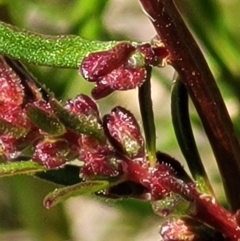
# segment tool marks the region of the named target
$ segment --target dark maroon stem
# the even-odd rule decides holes
[[[182,19],[174,3],[174,0],[140,0],[143,6],[154,26],[163,43],[164,43],[170,54],[169,60],[178,73],[189,93],[200,117],[210,142],[218,164],[223,181],[226,194],[232,210],[236,211],[240,206],[240,197],[239,193],[240,187],[240,182],[238,182],[240,175],[240,146],[227,110],[213,76],[200,50],[191,34]]]
[[[214,198],[201,195],[198,195],[195,200],[195,211],[193,211],[190,215],[190,216],[199,220],[211,226],[226,236],[228,241],[233,241],[240,240],[240,234],[238,224],[237,224],[235,216],[230,213],[222,207],[216,202],[215,202]]]
[[[189,208],[187,215],[210,226],[221,233],[226,236],[228,241],[233,241],[240,240],[240,232],[235,215],[232,214],[219,205],[215,198],[209,195],[199,193],[196,187],[193,183],[183,183],[179,182],[179,179],[173,176],[169,173],[164,173],[160,170],[165,166],[164,162],[157,167],[153,173],[153,168],[148,168],[140,163],[134,162],[127,162],[125,168],[127,172],[127,180],[133,181],[135,183],[139,183],[145,187],[151,194],[152,200],[160,200],[164,198],[171,192],[176,193],[180,195],[192,204],[192,207]]]

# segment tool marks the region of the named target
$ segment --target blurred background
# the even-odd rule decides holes
[[[0,241],[118,241],[123,240],[128,241],[161,240],[158,232],[162,219],[153,213],[150,204],[132,200],[122,200],[116,201],[101,199],[91,196],[71,198],[62,204],[49,210],[45,209],[42,204],[43,197],[55,188],[53,184],[28,176],[21,176],[0,179]],[[46,34],[76,34],[90,39],[109,40],[121,39],[141,41],[149,41],[154,37],[155,33],[151,23],[142,11],[138,1],[114,0],[0,0],[0,20],[33,31]],[[239,113],[240,97],[240,26],[239,22],[240,4],[239,0],[210,0],[206,1],[198,0],[178,0],[177,4],[183,15],[185,20],[201,47],[214,74],[224,98],[237,132],[240,136],[240,117]],[[173,72],[171,66],[154,71],[152,85],[153,98],[157,131],[157,145],[158,149],[169,154],[179,160],[187,170],[186,164],[177,144],[171,123],[170,108],[170,95]],[[36,76],[41,83],[45,83],[55,94],[58,99],[64,100],[75,97],[79,93],[90,93],[92,85],[83,80],[76,70],[55,69],[28,65],[29,70]],[[219,200],[224,203],[225,199],[221,186],[221,182],[212,153],[198,117],[193,107],[190,103],[192,121],[198,147]],[[103,115],[114,106],[120,105],[132,111],[139,120],[141,126],[137,98],[137,90],[124,92],[118,92],[98,102]]]

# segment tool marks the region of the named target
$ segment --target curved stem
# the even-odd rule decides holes
[[[204,192],[209,192],[213,194],[213,190],[209,181],[196,145],[194,137],[192,130],[191,125],[189,114],[188,103],[188,96],[187,89],[181,81],[178,76],[174,81],[171,98],[171,110],[172,120],[174,128],[175,134],[182,152],[186,160],[191,173],[193,177],[196,181],[200,188]]]
[[[224,187],[231,209],[236,211],[240,206],[240,196],[236,190],[240,190],[240,182],[237,182],[240,176],[240,146],[234,130],[233,126],[222,97],[211,72],[200,50],[191,34],[187,28],[174,4],[174,0],[140,0],[143,6],[154,26],[163,43],[170,53],[169,59],[176,70],[187,89],[190,96],[195,106],[206,132],[216,158],[223,181]]]
[[[151,77],[152,69],[151,67],[147,67],[147,75],[146,80],[143,84],[143,85],[139,87],[139,96],[138,94],[139,100],[140,110],[142,118],[143,125],[145,136],[149,160],[151,165],[154,166],[156,162],[156,134],[152,104],[151,93],[151,83],[150,81]]]

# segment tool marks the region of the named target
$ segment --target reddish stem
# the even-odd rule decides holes
[[[231,121],[220,92],[216,84],[213,76],[200,50],[191,34],[182,19],[175,5],[173,0],[140,0],[162,41],[168,50],[170,54],[169,60],[180,76],[190,95],[200,117],[218,163],[224,185],[225,190],[231,209],[236,211],[240,206],[240,196],[236,190],[240,190],[240,182],[237,182],[240,176],[240,146]]]
[[[220,232],[228,238],[227,240],[232,241],[240,240],[240,230],[237,223],[236,217],[222,207],[216,202],[215,198],[209,195],[199,193],[193,183],[185,183],[173,176],[169,167],[164,164],[160,164],[154,168],[145,166],[141,163],[133,162],[128,162],[125,167],[125,171],[127,174],[127,180],[131,180],[135,183],[140,183],[149,191],[151,200],[160,200],[166,197],[172,192],[176,193],[180,195],[191,203],[193,204],[189,211],[188,215],[212,227],[216,230]]]
[[[195,210],[197,211],[191,213],[190,216],[199,220],[213,227],[227,237],[229,241],[235,241],[240,240],[240,230],[236,221],[236,219],[234,215],[233,215],[222,207],[216,202],[214,198],[205,196],[204,195],[198,195],[195,200],[195,206],[196,204]]]

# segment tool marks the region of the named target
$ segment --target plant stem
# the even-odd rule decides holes
[[[231,121],[225,105],[219,90],[216,84],[213,76],[200,50],[191,34],[182,19],[175,5],[173,0],[140,0],[162,41],[170,54],[169,60],[178,73],[188,92],[191,97],[202,122],[216,158],[223,181],[224,187],[231,209],[235,211],[240,208],[240,196],[236,190],[240,190],[240,182],[236,181],[240,176],[240,146]]]
[[[235,241],[240,240],[240,234],[238,226],[235,215],[232,214],[226,210],[220,205],[217,203],[215,199],[209,196],[207,196],[203,194],[204,195],[199,195],[195,200],[195,210],[189,214],[192,218],[197,219],[211,226],[216,230],[217,230],[223,234],[226,238],[226,240],[231,241]]]
[[[139,96],[138,94],[139,100],[140,110],[142,118],[143,126],[145,135],[145,139],[147,147],[148,157],[151,165],[154,166],[156,162],[156,133],[154,120],[154,116],[152,103],[151,94],[151,83],[150,78],[151,80],[152,67],[148,67],[147,70],[147,75],[146,80],[143,84],[143,85],[139,87]]]

